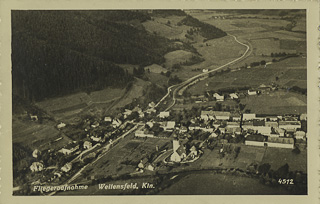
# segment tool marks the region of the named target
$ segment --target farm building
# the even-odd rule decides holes
[[[135,134],[136,137],[154,137],[154,134],[152,132],[142,131],[136,131]]]
[[[266,121],[265,124],[266,127],[271,127],[275,128],[278,127],[278,123],[273,121]]]
[[[170,112],[168,111],[162,111],[164,112],[160,112],[159,117],[162,118],[166,118],[170,116]]]
[[[293,149],[294,147],[294,139],[292,138],[275,137],[274,137],[269,137],[268,140],[268,146],[271,147],[285,148],[289,148]]]
[[[244,113],[243,116],[243,121],[245,121],[252,120],[256,118],[256,114],[252,113],[248,114],[250,113]]]
[[[99,137],[92,136],[90,137],[92,141],[96,142],[100,142],[103,140],[101,139],[103,138]]]
[[[277,121],[278,119],[278,117],[276,116],[267,116],[266,119],[266,121]]]
[[[63,155],[68,155],[74,152],[79,149],[79,145],[78,145],[74,143],[73,143],[71,144],[70,144],[63,148],[58,151],[59,152],[65,154]]]
[[[279,124],[279,128],[286,129],[284,130],[291,131],[296,131],[296,129],[301,128],[301,122],[299,121],[280,121]]]
[[[227,127],[231,128],[235,128],[240,127],[240,122],[228,122],[226,123]]]
[[[165,123],[164,121],[163,128],[164,130],[170,132],[172,132],[174,130],[175,126],[175,121],[166,121]]]
[[[230,114],[231,116],[230,112],[217,111],[213,111],[213,113],[215,117],[216,120],[229,120],[230,118]]]
[[[231,115],[230,115],[233,121],[241,121],[241,115],[238,113],[231,113]]]
[[[248,95],[250,96],[257,95],[257,91],[253,90],[248,90]]]
[[[246,137],[245,144],[245,145],[254,146],[265,146],[265,137],[262,135],[249,135]]]
[[[214,120],[214,118],[213,111],[201,111],[201,113],[200,118],[204,120]]]

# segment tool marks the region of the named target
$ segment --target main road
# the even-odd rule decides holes
[[[223,65],[209,71],[208,72],[199,74],[194,76],[179,84],[173,85],[167,88],[167,94],[157,103],[155,107],[159,106],[170,94],[172,91],[172,96],[173,100],[172,104],[165,109],[165,111],[169,110],[171,108],[175,105],[176,100],[176,96],[177,92],[178,91],[187,86],[192,82],[211,73],[219,70],[225,68],[225,67],[241,60],[245,58],[250,55],[247,55],[250,50],[250,46],[244,43],[239,41],[236,36],[229,34],[228,35],[233,37],[237,43],[238,43],[246,47],[246,51],[240,57],[233,60]]]

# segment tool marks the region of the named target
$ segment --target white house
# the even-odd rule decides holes
[[[110,117],[105,117],[104,120],[106,122],[112,122],[112,118]]]
[[[30,170],[33,172],[38,172],[44,170],[44,165],[42,163],[38,162],[33,162],[31,166],[30,165]]]
[[[248,90],[248,95],[252,96],[253,95],[257,95],[257,91],[252,90]]]
[[[305,139],[306,137],[306,133],[303,131],[299,131],[295,132],[295,138],[298,139]]]
[[[252,113],[244,113],[243,116],[243,120],[245,121],[252,120],[256,118],[256,114]]]
[[[206,73],[210,70],[206,69],[203,69],[202,72],[204,73]]]
[[[304,113],[300,115],[300,120],[307,120],[307,115],[308,114]]]
[[[236,93],[233,93],[229,94],[230,98],[233,99],[238,99],[239,98],[237,94]]]
[[[166,118],[170,116],[170,112],[168,111],[162,111],[164,112],[160,112],[159,117],[162,118]]]
[[[89,141],[85,141],[83,145],[84,149],[88,149],[92,148],[92,143]]]
[[[214,93],[213,96],[217,101],[224,101],[224,95],[219,95],[218,93]]]
[[[64,165],[61,169],[63,172],[69,172],[72,168],[72,163],[68,163]]]
[[[148,125],[151,129],[153,126],[153,122],[149,121],[145,124]]]
[[[165,123],[164,127],[163,125],[164,131],[169,131],[170,132],[174,130],[175,126],[175,121],[169,121],[165,122]]]
[[[57,125],[57,128],[60,129],[66,126],[66,124],[61,122],[61,123]]]
[[[119,127],[122,123],[120,119],[114,119],[112,123],[113,128],[115,128]]]
[[[58,151],[59,152],[65,154],[63,155],[68,155],[74,152],[79,149],[79,145],[73,144],[69,145],[68,146],[63,148]]]
[[[100,142],[102,140],[101,137],[90,136],[92,137],[90,137],[91,139],[92,140],[96,142]]]
[[[153,102],[151,102],[147,105],[151,108],[154,108],[156,104]]]
[[[33,157],[36,158],[37,158],[40,153],[41,152],[37,149],[35,149],[32,154]]]

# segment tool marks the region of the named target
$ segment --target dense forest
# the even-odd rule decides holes
[[[159,37],[145,31],[143,27],[138,25],[142,22],[151,19],[146,12],[128,11],[12,11],[12,59],[13,93],[33,101],[41,100],[48,97],[52,97],[85,90],[100,89],[109,86],[125,87],[127,83],[134,78],[126,71],[115,65],[115,63],[144,65],[155,63],[160,63],[164,61],[163,55],[173,49],[168,39]]]
[[[195,18],[189,15],[186,16],[186,17],[179,22],[179,24],[200,28],[200,33],[203,37],[207,39],[207,40],[212,39],[223,37],[227,35],[226,32],[225,32],[218,28],[212,25],[202,22]]]

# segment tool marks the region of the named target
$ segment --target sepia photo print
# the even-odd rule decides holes
[[[308,195],[308,151],[307,78],[307,24],[307,9],[151,9],[51,10],[26,10],[12,9],[11,14],[12,112],[12,152],[13,196],[33,196],[136,195]]]

